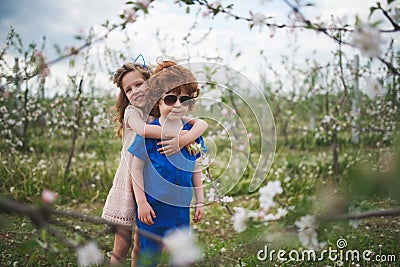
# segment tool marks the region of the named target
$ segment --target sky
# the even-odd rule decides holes
[[[333,41],[323,35],[307,30],[293,32],[287,29],[278,29],[272,38],[268,28],[255,27],[250,30],[248,21],[236,21],[223,15],[212,18],[205,18],[197,11],[197,7],[191,7],[191,12],[187,14],[184,7],[170,1],[155,1],[146,16],[141,13],[136,23],[128,25],[126,31],[113,31],[106,40],[95,45],[94,50],[103,53],[105,46],[123,52],[128,59],[134,59],[139,54],[143,54],[148,64],[155,66],[157,58],[174,59],[182,63],[188,59],[195,61],[218,57],[222,58],[220,62],[240,71],[256,83],[265,72],[266,65],[270,64],[279,71],[285,71],[281,63],[281,55],[288,55],[295,63],[304,64],[306,58],[318,60],[322,64],[332,61],[332,52],[338,47]],[[100,25],[106,21],[119,22],[119,16],[126,7],[125,0],[57,0],[0,0],[0,45],[4,47],[6,35],[11,25],[21,35],[24,43],[34,42],[41,44],[43,36],[46,36],[46,44],[45,53],[48,59],[56,58],[53,47],[56,43],[61,48],[80,45],[73,36],[81,32],[87,33],[91,26],[99,36],[104,32]],[[303,10],[304,14],[313,21],[318,18],[329,23],[332,15],[339,19],[346,19],[353,24],[356,14],[363,20],[367,20],[369,9],[377,0],[339,0],[333,1],[319,0],[311,1],[315,6]],[[288,14],[291,9],[281,0],[244,0],[228,1],[222,0],[222,4],[234,3],[234,13],[248,17],[250,9],[254,13],[259,12],[272,17],[279,23],[288,23]],[[62,84],[66,79],[66,73],[79,72],[79,68],[70,71],[68,61],[64,61],[51,66],[51,84]],[[99,68],[97,82],[101,86],[109,88],[113,87],[106,69]],[[344,49],[350,56],[359,53],[353,47]],[[183,38],[190,33],[190,45],[185,44]],[[122,43],[127,37],[131,38],[129,44]],[[240,57],[233,56],[240,51]],[[194,30],[189,30],[195,24]],[[207,34],[207,38],[201,38]],[[297,47],[296,53],[293,47]]]

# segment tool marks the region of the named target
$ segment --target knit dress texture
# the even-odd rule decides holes
[[[120,162],[114,177],[113,184],[106,199],[102,214],[102,218],[111,223],[126,226],[134,226],[136,209],[135,206],[135,201],[132,183],[131,169],[133,157],[133,155],[127,151],[129,147],[133,142],[137,133],[130,128],[127,122],[128,118],[136,112],[140,114],[142,113],[131,105],[126,108],[124,116],[123,138],[123,146],[120,155]]]

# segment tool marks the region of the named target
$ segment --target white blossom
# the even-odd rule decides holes
[[[126,16],[127,21],[132,23],[136,21],[138,16],[137,15],[135,10],[131,8],[126,8],[128,9],[124,9],[123,14],[125,16]]]
[[[260,196],[259,197],[260,206],[264,211],[268,211],[269,209],[275,205],[275,203],[273,199],[277,194],[281,194],[283,191],[281,184],[279,180],[274,180],[276,181],[272,181],[268,182],[266,186],[260,188],[259,191]]]
[[[247,221],[249,217],[246,209],[241,207],[234,207],[234,209],[236,212],[233,217],[233,226],[236,232],[240,233],[245,231],[247,228]]]
[[[267,214],[263,216],[263,220],[264,222],[271,221],[279,220],[281,218],[287,215],[288,212],[287,209],[283,208],[278,208],[277,213],[275,214]]]
[[[163,242],[167,249],[171,254],[173,264],[179,266],[185,266],[192,262],[200,259],[202,254],[199,248],[195,244],[191,234],[190,230],[186,228],[182,228],[172,232],[163,238]]]
[[[330,122],[333,118],[331,115],[324,115],[324,117],[321,122],[324,124],[329,124]]]
[[[209,4],[210,7],[216,9],[220,7],[221,5],[221,0],[216,0]]]
[[[354,228],[356,229],[361,224],[361,220],[357,220],[358,219],[354,220],[349,220],[349,225]],[[349,212],[354,213],[360,213],[361,211],[360,207],[356,207],[356,208],[349,209]]]
[[[324,242],[319,242],[318,239],[318,235],[316,231],[318,228],[315,217],[311,215],[307,215],[302,217],[301,216],[300,220],[296,221],[295,224],[299,229],[298,230],[298,235],[299,239],[303,246],[309,249],[319,250],[323,248],[324,247],[326,243]]]
[[[78,260],[78,265],[81,266],[89,266],[95,264],[101,264],[103,261],[103,256],[98,247],[95,241],[89,241],[85,246],[78,248],[77,252]]]
[[[225,196],[221,198],[220,197],[220,202],[225,203],[229,203],[233,202],[233,197],[229,196]]]
[[[318,235],[316,231],[312,229],[307,229],[298,233],[298,235],[299,239],[303,246],[307,248],[307,249],[320,250],[327,244],[324,242],[319,242],[318,239]]]
[[[398,1],[392,1],[387,7],[388,12],[390,17],[391,17],[394,22],[399,23],[400,21],[400,2]]]
[[[206,154],[202,154],[201,161],[203,166],[209,166],[211,162],[210,163],[209,156]]]
[[[209,192],[207,192],[208,201],[213,202],[215,201],[216,193],[216,192],[214,188],[210,188]]]
[[[360,23],[356,28],[353,34],[353,38],[352,42],[354,46],[358,48],[364,56],[371,57],[376,57],[380,56],[382,40],[379,30],[369,25],[370,24]]]
[[[385,94],[385,90],[382,86],[380,82],[377,79],[367,78],[365,80],[365,92],[370,99],[374,99],[376,96]]]
[[[361,220],[349,220],[349,225],[353,228],[355,229],[359,227],[358,226],[361,224]]]
[[[150,0],[140,0],[137,2],[146,8],[148,8],[151,2]]]
[[[254,14],[251,12],[250,11],[252,23],[253,26],[258,26],[263,27],[261,26],[265,25],[266,21],[266,16],[260,13],[256,13]]]
[[[222,91],[219,89],[213,89],[204,94],[203,95],[200,100],[200,103],[205,107],[206,111],[209,111],[211,108],[211,106],[222,101],[221,96],[222,98]]]

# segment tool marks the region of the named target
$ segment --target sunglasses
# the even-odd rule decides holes
[[[180,103],[184,106],[188,106],[192,103],[193,97],[187,96],[181,96],[179,97],[175,95],[167,95],[163,98],[162,99],[167,106],[173,106],[179,98]]]

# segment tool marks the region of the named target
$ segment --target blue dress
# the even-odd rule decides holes
[[[161,154],[156,150],[160,147],[156,144],[162,140],[146,138],[137,135],[133,143],[128,149],[129,152],[145,162],[143,170],[143,176],[145,192],[147,200],[156,214],[156,218],[153,218],[154,225],[146,225],[137,219],[137,224],[140,229],[153,233],[163,238],[169,231],[184,227],[190,227],[190,205],[193,190],[192,179],[196,161],[200,154],[194,155],[190,155],[188,150],[184,147],[179,153],[169,156]],[[138,263],[142,266],[155,266],[158,262],[158,257],[161,253],[162,249],[161,244],[140,234],[140,244],[141,254],[145,260],[141,257]],[[203,147],[203,152],[207,151],[202,136],[195,140]],[[188,123],[184,123],[183,130],[190,130],[192,126]],[[158,119],[157,119],[149,124],[161,126]]]

